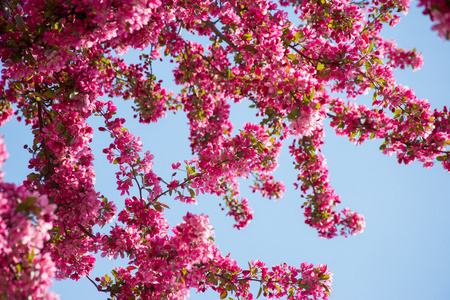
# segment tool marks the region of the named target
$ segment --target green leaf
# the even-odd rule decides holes
[[[28,260],[30,264],[33,260],[35,255],[34,251],[34,247],[30,253],[28,253]]]
[[[373,49],[374,45],[373,41],[371,41],[368,51],[369,52],[371,52]]]
[[[252,39],[252,35],[248,33],[243,35],[242,34],[242,39],[247,40],[251,40]]]
[[[299,118],[300,114],[300,110],[296,108],[295,108],[293,109],[292,109],[290,113],[287,116],[287,118],[293,120],[297,120]]]
[[[55,127],[55,130],[58,132],[60,132],[64,130],[65,128],[65,126],[61,123],[57,123]]]
[[[256,299],[258,299],[260,296],[262,292],[262,287],[260,287],[260,288],[257,295]]]
[[[312,101],[313,100],[315,91],[314,90],[314,86],[311,90],[311,91],[309,95],[309,100]]]
[[[109,282],[110,280],[110,276],[109,278],[108,274],[106,274],[105,277],[104,277],[106,282]]]
[[[324,65],[323,64],[319,62],[317,65],[317,69],[316,67],[317,71],[320,71],[324,69]]]
[[[221,292],[220,297],[220,299],[224,299],[228,294],[227,290],[225,289]]]
[[[28,205],[34,205],[37,201],[37,197],[33,197],[29,196],[30,197],[26,197],[25,202]]]
[[[308,103],[310,102],[306,95],[307,94],[303,94],[303,102]]]
[[[52,90],[47,90],[44,94],[43,96],[47,98],[55,98],[56,96],[54,91]]]
[[[445,161],[447,158],[447,156],[445,155],[441,156],[436,157],[436,160],[439,161]]]
[[[328,77],[330,72],[329,71],[325,71],[321,73],[320,78],[323,79],[327,77]]]
[[[377,62],[382,65],[383,65],[385,64],[381,61],[382,60],[377,57],[373,57],[373,60]]]
[[[35,173],[32,173],[28,175],[27,178],[31,181],[37,180],[40,179],[41,176],[40,175]]]
[[[113,276],[117,278],[118,276],[118,272],[117,271],[113,269],[111,272],[112,272]]]
[[[292,60],[295,60],[297,58],[295,54],[290,53],[290,54],[287,55],[288,58]]]
[[[375,101],[376,100],[378,95],[377,92],[374,92],[373,95],[373,101]]]

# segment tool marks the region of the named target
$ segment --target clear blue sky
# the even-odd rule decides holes
[[[343,202],[341,208],[348,207],[365,215],[367,225],[364,233],[347,239],[339,238],[328,240],[318,238],[315,230],[304,224],[299,191],[294,190],[292,184],[296,178],[286,144],[279,162],[280,166],[276,173],[277,178],[283,180],[287,188],[284,198],[276,202],[261,198],[247,189],[244,181],[241,185],[243,197],[247,197],[254,212],[254,219],[245,229],[238,231],[232,227],[232,218],[226,216],[217,205],[222,201],[214,196],[203,196],[198,198],[198,205],[190,206],[168,198],[163,199],[172,208],[166,212],[171,225],[178,225],[186,211],[208,214],[216,233],[215,242],[225,256],[228,252],[243,267],[252,259],[259,259],[271,265],[283,262],[297,266],[304,261],[316,264],[325,263],[334,274],[331,300],[385,300],[412,299],[443,300],[450,299],[450,238],[450,175],[439,165],[427,170],[416,163],[407,166],[398,164],[395,158],[383,155],[378,149],[381,141],[370,141],[361,146],[356,146],[343,137],[336,137],[327,125],[324,151],[330,171],[330,180]],[[431,21],[418,10],[413,1],[411,11],[396,27],[385,31],[385,35],[395,40],[402,48],[415,48],[423,53],[425,62],[423,68],[416,72],[406,70],[397,72],[398,82],[413,88],[420,98],[427,98],[435,109],[450,105],[450,42],[437,38],[437,33],[430,30]],[[170,164],[190,157],[187,118],[180,113],[175,116],[170,115],[159,123],[146,126],[130,121],[125,124],[131,131],[141,136],[145,147],[155,155],[155,169],[164,179],[171,175]],[[28,173],[27,165],[28,153],[21,147],[26,143],[30,143],[30,136],[21,124],[12,121],[0,128],[0,133],[4,136],[10,156],[3,169],[6,173],[5,181],[20,183]],[[121,198],[110,186],[115,183],[114,174],[117,170],[108,164],[100,150],[110,144],[107,135],[95,131],[93,146],[96,157],[94,164],[97,177],[96,188],[113,200],[120,202]],[[107,295],[99,292],[83,277],[79,282],[66,281],[56,282],[52,290],[61,295],[61,299],[107,299]],[[231,109],[236,132],[244,122],[255,120],[253,111],[243,109],[242,105]],[[100,260],[92,276],[103,276],[111,270],[115,262]],[[158,77],[167,78],[166,86],[173,89],[170,67],[153,68]],[[197,294],[192,290],[191,299],[220,299],[216,293]],[[93,118],[91,126],[98,127],[99,123]],[[124,116],[129,116],[131,111],[123,111]],[[134,59],[130,53],[126,58]]]

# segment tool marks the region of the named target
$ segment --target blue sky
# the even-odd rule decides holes
[[[232,228],[233,220],[218,208],[221,200],[214,196],[202,196],[198,198],[198,205],[190,206],[168,198],[163,200],[172,208],[165,213],[172,226],[180,223],[186,211],[208,214],[216,235],[214,240],[225,256],[228,252],[243,267],[252,259],[259,259],[271,265],[283,262],[298,266],[302,261],[327,264],[334,276],[331,300],[386,300],[411,299],[444,300],[450,298],[450,238],[450,176],[439,164],[428,170],[415,163],[407,166],[398,164],[395,158],[383,155],[378,149],[381,141],[370,141],[360,146],[356,146],[343,137],[336,137],[327,124],[324,151],[329,167],[331,183],[341,197],[341,208],[348,207],[366,216],[365,233],[345,239],[340,237],[330,240],[318,238],[315,230],[304,224],[300,194],[292,185],[296,177],[288,151],[288,143],[284,145],[279,168],[275,174],[277,178],[283,180],[287,188],[284,198],[277,201],[262,199],[247,188],[248,184],[242,181],[242,196],[247,197],[254,212],[254,220],[241,231]],[[425,63],[422,69],[416,72],[405,70],[396,72],[398,83],[414,88],[417,97],[429,99],[434,109],[450,105],[450,42],[437,38],[437,33],[431,31],[431,21],[418,10],[413,1],[411,12],[394,28],[385,30],[385,36],[394,39],[403,48],[414,48],[423,53]],[[171,173],[170,164],[190,157],[187,118],[180,112],[149,126],[139,124],[134,120],[127,121],[126,126],[143,139],[144,147],[155,155],[155,171],[164,178],[169,178]],[[22,147],[31,137],[22,124],[12,121],[0,128],[0,134],[4,136],[10,156],[3,169],[6,173],[5,181],[20,183],[29,172],[27,166],[28,154]],[[96,131],[92,147],[96,155],[94,165],[97,176],[96,188],[113,200],[119,202],[123,199],[111,187],[116,169],[108,164],[101,150],[109,144],[108,135]],[[107,295],[98,292],[87,279],[83,278],[78,282],[67,281],[56,282],[52,290],[61,295],[61,299],[107,299]],[[231,116],[237,131],[244,122],[255,121],[254,112],[240,105],[231,107]],[[166,87],[174,89],[170,68],[162,65],[153,67],[158,77],[166,78]],[[91,277],[103,276],[110,271],[114,263],[101,259]],[[216,293],[197,294],[192,290],[191,299],[220,299]],[[129,102],[119,106],[124,117],[131,115]],[[93,118],[92,127],[102,125]],[[127,54],[126,59],[133,59],[133,54]]]

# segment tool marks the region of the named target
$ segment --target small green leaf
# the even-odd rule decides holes
[[[380,61],[382,60],[377,57],[373,57],[373,60],[377,62],[382,65],[384,65],[382,61]]]
[[[317,71],[320,71],[324,69],[324,65],[323,64],[319,62],[317,65]]]
[[[26,197],[25,202],[28,205],[34,205],[37,201],[37,197],[33,197],[29,196],[30,197]]]
[[[309,95],[309,100],[312,101],[313,100],[315,91],[314,90],[314,86],[311,90],[311,91]]]
[[[262,292],[262,287],[260,287],[260,288],[257,295],[256,299],[258,299],[260,296]]]
[[[295,60],[297,58],[295,54],[290,53],[290,54],[287,55],[288,58],[292,60]]]
[[[34,247],[30,253],[28,253],[28,260],[30,264],[33,260],[35,255],[34,251]]]
[[[369,52],[371,52],[373,49],[374,45],[373,41],[371,41],[368,51]]]
[[[442,155],[444,156],[440,156],[436,157],[436,160],[439,161],[445,161],[447,159],[446,155]]]
[[[373,95],[373,101],[375,101],[376,100],[378,95],[377,92],[374,92]]]
[[[27,178],[31,181],[37,180],[40,179],[41,176],[40,175],[35,173],[32,173],[28,175]]]
[[[58,132],[60,132],[64,130],[65,128],[65,126],[61,123],[57,123],[55,127],[55,130]]]
[[[47,98],[55,98],[56,96],[54,91],[52,90],[47,90],[44,94],[43,96]]]
[[[290,113],[289,113],[287,117],[292,120],[297,120],[299,118],[300,114],[300,110],[296,108],[295,108],[293,109],[292,109]]]
[[[113,269],[111,272],[112,272],[113,276],[117,278],[118,276],[118,272],[117,271]]]
[[[242,34],[242,39],[247,40],[251,40],[252,39],[252,35],[248,33],[243,35]]]
[[[310,102],[306,95],[307,94],[303,94],[303,102],[308,103]]]

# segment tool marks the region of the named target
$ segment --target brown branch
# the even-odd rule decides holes
[[[235,50],[238,51],[237,47],[236,47],[232,41],[221,32],[219,31],[215,25],[211,21],[207,20],[208,21],[204,21],[204,22],[212,31],[229,45]]]
[[[92,238],[95,238],[95,235],[94,235],[87,230],[84,226],[79,223],[77,224],[81,231],[82,231],[87,235]]]
[[[99,286],[88,276],[86,276],[91,283],[96,287],[98,291],[106,293],[108,292],[108,290],[104,290]]]

